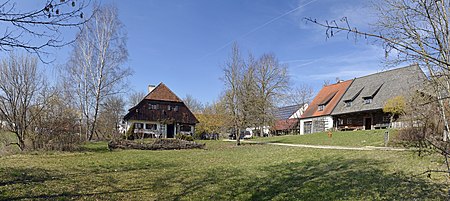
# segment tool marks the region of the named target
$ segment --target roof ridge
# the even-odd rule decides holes
[[[342,81],[327,85],[323,86],[326,87],[331,86],[343,83],[344,82],[352,81],[354,78],[352,79]]]
[[[161,85],[165,86],[169,91],[170,92],[174,95],[175,95],[176,98],[180,100],[180,101],[184,103],[182,99],[177,96],[176,93],[175,93],[168,87],[162,82],[157,86]]]
[[[174,96],[174,100],[172,100],[166,99],[168,100],[161,99],[161,101],[165,101],[180,102],[184,103],[182,99],[177,96],[173,91],[162,82],[160,82],[157,86],[144,97],[144,99],[150,99],[148,100],[152,99],[148,97],[152,96],[151,95],[157,91],[162,90],[159,88],[164,88],[166,90],[172,95]],[[154,100],[158,100],[160,99],[156,99]]]
[[[354,79],[362,78],[375,75],[379,74],[384,73],[400,70],[402,70],[406,68],[418,67],[420,66],[416,63],[412,64],[405,66],[397,68],[395,68],[379,72],[374,73],[367,75],[366,75],[359,77],[355,77]]]

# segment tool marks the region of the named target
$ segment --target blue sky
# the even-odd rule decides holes
[[[129,65],[134,71],[134,75],[130,78],[131,90],[145,92],[148,84],[156,84],[163,82],[182,98],[190,94],[204,103],[216,100],[223,89],[222,77],[222,67],[229,54],[231,42],[236,41],[244,52],[251,52],[256,56],[266,53],[274,53],[282,63],[288,64],[293,86],[305,83],[311,85],[317,93],[325,80],[335,81],[336,77],[343,79],[349,79],[383,70],[384,51],[381,47],[363,39],[356,41],[344,33],[327,40],[324,29],[304,21],[304,16],[322,20],[339,19],[346,16],[352,24],[360,29],[369,29],[368,24],[374,21],[372,11],[366,1],[354,0],[194,0],[122,1],[103,1],[103,3],[114,3],[119,8],[119,17],[125,26],[128,34]],[[67,59],[70,47],[57,51],[57,64],[61,64]]]

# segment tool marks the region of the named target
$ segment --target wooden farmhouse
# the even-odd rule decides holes
[[[385,114],[382,109],[388,100],[398,96],[402,96],[406,98],[423,86],[426,76],[417,64],[405,67],[399,68],[356,78],[354,80],[344,95],[337,104],[332,113],[335,128],[339,130],[348,130],[363,129],[365,130],[387,128],[389,126],[390,118],[389,114]],[[401,123],[399,122],[393,125],[401,128]]]
[[[161,83],[155,87],[150,85],[149,88],[149,92],[136,106],[132,107],[124,117],[124,121],[126,122],[126,130],[132,128],[132,132],[135,134],[139,134],[149,137],[174,138],[177,133],[192,135],[195,131],[195,125],[199,122],[193,114],[180,98],[175,95],[165,84]]]
[[[322,132],[327,130],[333,128],[333,117],[330,115],[347,89],[351,84],[353,80],[349,80],[347,81],[340,81],[337,83],[329,85],[323,87],[315,97],[301,117],[300,120],[300,134],[306,134],[318,132]]]
[[[274,135],[288,134],[292,132],[297,133],[299,132],[299,120],[302,115],[308,106],[308,104],[295,104],[297,105],[293,105],[277,108],[277,109],[274,114],[275,119],[274,126],[270,129]]]

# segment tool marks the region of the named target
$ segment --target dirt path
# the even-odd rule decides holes
[[[298,147],[307,148],[324,149],[343,150],[347,150],[368,151],[376,150],[395,151],[408,151],[409,149],[400,148],[384,147],[376,147],[372,146],[360,147],[352,147],[340,146],[320,145],[315,145],[297,144],[277,143],[266,142],[248,141],[241,140],[242,143],[266,144],[273,145],[281,146]],[[230,140],[226,139],[223,141],[234,142],[236,141],[234,140]]]

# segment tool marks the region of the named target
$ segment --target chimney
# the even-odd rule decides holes
[[[154,90],[156,86],[154,85],[148,85],[148,91],[149,93]]]

